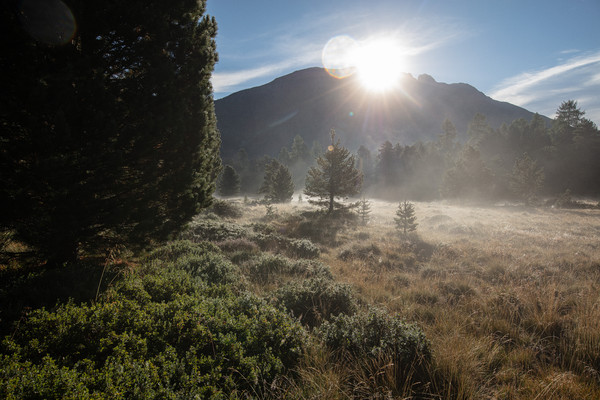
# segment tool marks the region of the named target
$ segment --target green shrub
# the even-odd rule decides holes
[[[229,239],[231,239],[247,237],[249,233],[245,228],[237,224],[217,220],[203,219],[197,219],[190,224],[190,228],[182,234],[182,239],[188,239],[194,242],[208,241],[219,242]]]
[[[258,222],[260,223],[255,223],[251,225],[254,232],[266,234],[271,234],[276,233],[276,229],[270,224],[262,223]]]
[[[278,303],[282,305],[304,324],[310,327],[317,326],[323,321],[340,314],[350,314],[354,312],[356,308],[356,304],[351,287],[345,284],[336,283],[331,280],[324,277],[314,277],[301,282],[295,282],[289,283],[277,291],[275,295]]]
[[[384,355],[391,356],[394,363],[404,366],[415,366],[431,359],[430,345],[422,330],[415,325],[406,323],[398,317],[392,316],[380,309],[372,308],[367,312],[358,313],[353,315],[341,314],[322,324],[317,332],[327,346],[342,356],[346,354],[358,358]]]
[[[295,239],[290,241],[287,247],[288,252],[291,256],[310,259],[318,258],[320,255],[320,249],[314,244],[310,240],[304,239]]]
[[[248,267],[248,275],[251,280],[257,282],[265,283],[273,281],[276,276],[281,275],[291,275],[297,273],[294,262],[288,258],[280,255],[275,255],[264,253],[251,262]]]
[[[153,250],[145,258],[145,260],[160,260],[164,262],[173,262],[184,256],[196,255],[200,256],[207,253],[220,253],[221,251],[217,246],[209,242],[203,241],[194,243],[188,240],[177,240],[179,241],[174,241]]]
[[[177,268],[188,272],[191,276],[196,277],[209,284],[231,284],[239,282],[239,269],[223,256],[212,253],[207,253],[200,255],[192,255],[185,257],[180,257],[173,265]]]
[[[242,217],[243,213],[241,207],[229,201],[217,199],[214,199],[212,205],[209,210],[215,214],[221,217],[230,218],[238,218]]]
[[[433,380],[430,371],[432,371],[432,359],[430,345],[422,330],[415,325],[405,323],[399,318],[379,309],[371,308],[370,310],[352,315],[341,314],[322,324],[316,333],[332,352],[334,358],[352,372],[349,376],[349,384],[353,387],[364,387],[365,383],[377,389],[383,386],[390,389],[385,397],[398,396],[408,399],[406,389],[410,387],[410,392],[425,394],[431,390],[430,384]]]
[[[295,261],[293,269],[297,274],[308,278],[313,277],[320,277],[325,279],[332,280],[333,276],[330,267],[324,264],[319,261],[313,260],[302,259]]]
[[[6,337],[0,347],[0,398],[85,398],[246,398],[254,395],[280,375],[297,365],[305,338],[304,330],[284,313],[251,294],[233,292],[225,287],[204,287],[183,270],[160,270],[156,273],[133,274],[113,287],[101,300],[91,305],[68,303],[58,307],[53,311],[33,310],[11,335]]]

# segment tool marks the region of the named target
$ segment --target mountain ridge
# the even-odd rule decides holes
[[[409,74],[403,75],[398,89],[384,94],[368,93],[354,76],[342,80],[331,77],[323,68],[307,68],[277,78],[266,84],[234,93],[215,101],[215,109],[222,140],[221,154],[225,158],[230,157],[243,147],[251,159],[265,155],[276,156],[282,147],[289,147],[296,134],[301,136],[309,147],[315,140],[322,146],[328,145],[330,129],[335,129],[344,146],[354,151],[361,145],[374,150],[387,140],[393,143],[410,144],[419,141],[434,140],[442,131],[441,125],[446,117],[456,126],[460,140],[465,140],[468,124],[477,113],[485,115],[490,126],[495,128],[520,118],[531,119],[535,113],[509,103],[496,101],[467,83],[443,83],[424,73],[416,78]]]

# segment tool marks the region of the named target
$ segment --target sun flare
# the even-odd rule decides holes
[[[402,48],[398,42],[390,37],[373,38],[363,41],[358,41],[348,36],[338,36],[328,42],[323,51],[323,64],[330,75],[340,79],[356,74],[360,82],[366,89],[376,92],[383,92],[395,88],[398,84],[400,78],[406,67]]]
[[[367,89],[380,92],[394,88],[397,84],[402,72],[403,64],[403,59],[400,47],[390,39],[379,39],[364,42],[360,44],[356,50],[355,60],[355,64],[359,80]]]

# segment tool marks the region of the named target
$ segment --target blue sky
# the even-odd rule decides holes
[[[347,35],[359,41],[374,37],[392,37],[402,42],[404,49],[404,70],[412,75],[429,74],[438,81],[449,83],[462,82],[470,84],[495,99],[512,103],[551,117],[563,100],[575,99],[590,119],[600,125],[600,0],[455,0],[344,0],[311,0],[295,1],[273,0],[208,0],[208,14],[216,17],[219,28],[217,39],[219,58],[213,78],[216,99],[237,91],[267,83],[278,77],[299,69],[322,65],[322,50],[332,37]]]

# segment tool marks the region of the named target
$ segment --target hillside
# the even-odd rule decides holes
[[[222,155],[226,158],[244,147],[250,157],[259,157],[265,154],[276,155],[282,146],[288,146],[296,135],[301,135],[309,146],[315,140],[325,146],[329,138],[329,129],[334,128],[339,133],[344,145],[354,151],[362,144],[374,150],[387,140],[393,143],[411,144],[416,141],[434,139],[441,131],[441,126],[445,118],[449,118],[464,138],[469,123],[476,113],[484,113],[490,126],[495,128],[520,118],[530,119],[534,113],[511,104],[494,100],[470,85],[462,83],[448,84],[435,81],[431,76],[423,75],[416,78],[407,73],[402,80],[400,90],[384,95],[366,92],[353,77],[338,81],[320,68],[308,68],[276,79],[265,85],[237,92],[215,102],[218,125],[222,138]]]

